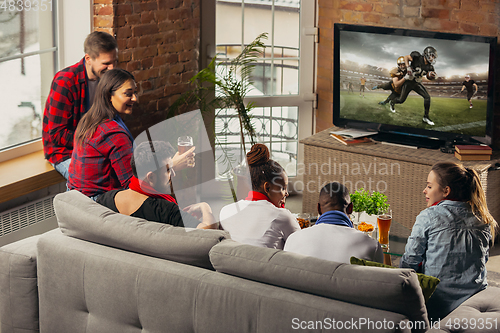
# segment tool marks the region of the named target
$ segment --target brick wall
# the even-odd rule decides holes
[[[333,84],[333,29],[334,23],[358,24],[434,31],[491,36],[500,36],[500,2],[496,0],[334,0],[318,0],[319,6],[319,19],[320,37],[318,49],[318,69],[317,73],[318,107],[316,114],[316,132],[332,126]],[[495,93],[495,128],[494,141],[496,147],[500,147],[500,99],[500,85],[498,73],[500,69],[500,56],[498,51],[495,63],[497,69]]]
[[[124,119],[134,136],[149,127],[165,119],[165,111],[172,102],[183,92],[189,89],[189,79],[199,71],[198,61],[199,57],[200,31],[200,0],[94,0],[94,29],[109,32],[116,37],[118,44],[119,67],[128,70],[135,76],[138,88],[139,101],[134,107],[134,114]]]

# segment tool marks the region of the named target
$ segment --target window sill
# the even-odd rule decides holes
[[[2,203],[53,185],[66,181],[52,166],[44,157],[43,150],[34,152],[5,161],[0,162],[0,203]]]

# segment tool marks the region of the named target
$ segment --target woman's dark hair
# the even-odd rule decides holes
[[[247,154],[247,160],[249,167],[253,191],[258,191],[265,182],[274,183],[277,177],[281,178],[284,170],[279,163],[269,158],[271,157],[268,148],[264,144],[255,144]]]
[[[149,172],[154,172],[163,166],[162,164],[166,159],[171,158],[176,154],[175,149],[168,142],[160,141],[153,141],[151,142],[147,141],[140,144],[135,148],[130,160],[133,175],[138,179],[143,180]]]
[[[94,100],[92,107],[81,119],[78,124],[75,135],[75,141],[77,145],[81,145],[92,137],[100,124],[107,120],[112,120],[115,116],[117,112],[111,102],[111,96],[126,82],[130,80],[135,81],[134,76],[128,71],[121,69],[112,69],[104,73],[100,79],[96,89]]]
[[[446,198],[450,199],[468,202],[470,205],[475,216],[486,224],[490,224],[492,235],[494,240],[497,227],[497,223],[488,211],[485,193],[482,187],[478,173],[474,170],[453,162],[439,162],[434,165],[431,170],[435,173],[438,184],[443,190],[447,185],[450,189],[450,193]]]

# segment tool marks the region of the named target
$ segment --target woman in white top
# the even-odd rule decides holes
[[[250,191],[247,198],[223,207],[220,213],[220,223],[223,229],[229,232],[233,240],[243,243],[263,247],[283,249],[285,242],[289,235],[300,229],[298,222],[288,209],[284,208],[285,200],[289,195],[287,190],[288,178],[283,168],[276,162],[271,160],[268,148],[262,144],[255,144],[247,154],[247,159],[249,167],[253,191]]]

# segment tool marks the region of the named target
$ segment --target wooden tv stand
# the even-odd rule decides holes
[[[440,151],[421,148],[417,149],[379,143],[348,146],[341,144],[329,135],[331,131],[339,128],[332,127],[300,141],[304,146],[304,165],[302,169],[298,168],[298,172],[303,174],[303,212],[316,213],[319,190],[328,182],[337,181],[347,186],[351,192],[362,187],[367,190],[383,192],[387,197],[393,211],[394,219],[404,226],[411,229],[417,216],[426,206],[425,198],[422,192],[426,184],[427,176],[433,164],[440,161],[447,161],[460,162],[453,154],[447,154]],[[475,169],[480,175],[482,184],[486,192],[488,208],[495,219],[500,222],[500,170],[493,170],[489,168],[500,162],[500,152],[494,150],[491,161],[463,161],[464,165]]]

